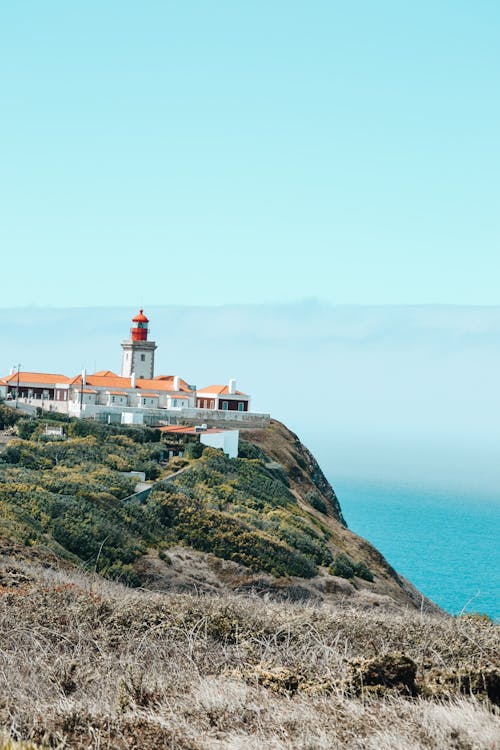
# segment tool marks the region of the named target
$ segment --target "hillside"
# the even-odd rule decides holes
[[[450,618],[404,610],[388,613],[379,608],[361,609],[351,606],[313,606],[291,602],[271,602],[254,596],[209,596],[150,592],[127,588],[95,576],[70,573],[4,559],[1,576],[0,619],[0,727],[5,727],[5,737],[35,742],[28,748],[73,748],[77,750],[260,750],[330,750],[340,748],[351,750],[497,750],[500,722],[487,697],[499,703],[498,629],[480,617]],[[6,738],[3,744],[0,728],[0,748],[17,749]]]
[[[240,458],[230,459],[214,449],[189,446],[186,459],[175,459],[166,465],[159,432],[153,429],[109,427],[90,422],[59,420],[66,432],[63,441],[45,435],[48,420],[17,420],[18,439],[12,439],[0,456],[0,536],[3,553],[15,551],[24,557],[50,560],[54,555],[66,564],[90,569],[130,585],[165,590],[260,590],[276,597],[319,600],[352,598],[385,606],[405,605],[433,607],[389,566],[377,550],[347,529],[336,497],[312,455],[284,425],[274,421],[267,430],[246,431],[240,445]],[[157,482],[147,501],[132,497],[136,480],[127,473],[134,470],[145,472],[151,482]]]
[[[225,750],[326,750],[332,748],[399,750],[498,750],[500,681],[498,628],[483,616],[448,617],[400,577],[371,545],[347,529],[336,496],[313,456],[285,426],[274,421],[267,430],[245,431],[237,460],[195,443],[187,447],[185,457],[166,461],[159,431],[146,428],[121,428],[57,418],[52,426],[64,426],[64,440],[45,435],[48,419],[27,420],[0,406],[0,556],[0,750],[37,750],[41,748]],[[129,471],[143,471],[154,486],[148,497],[133,495],[137,480]]]

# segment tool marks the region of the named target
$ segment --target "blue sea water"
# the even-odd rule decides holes
[[[419,486],[337,478],[332,481],[349,528],[375,545],[393,567],[442,608],[453,614],[463,611],[484,613],[500,621],[500,496],[470,494],[458,491],[449,492]]]

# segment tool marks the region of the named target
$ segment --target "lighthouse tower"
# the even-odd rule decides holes
[[[148,325],[149,321],[141,309],[138,314],[132,319],[131,338],[122,342],[122,362],[121,373],[122,377],[131,377],[134,372],[137,379],[152,379],[154,376],[154,353],[157,347],[155,341],[148,341]]]

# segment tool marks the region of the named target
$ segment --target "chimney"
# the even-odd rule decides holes
[[[230,395],[234,395],[236,391],[236,380],[234,379],[230,379],[228,385],[228,391]]]
[[[82,379],[82,386],[85,387],[87,382],[86,380],[87,376],[87,373],[85,368],[83,368],[82,371],[81,375]]]
[[[131,388],[135,388],[136,386],[136,376],[134,371],[131,375],[130,382],[131,380]]]
[[[175,391],[179,391],[180,389],[180,377],[178,376],[174,376],[173,381],[173,388]]]

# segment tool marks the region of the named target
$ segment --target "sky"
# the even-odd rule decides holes
[[[0,244],[3,280],[0,307],[44,307],[277,305],[316,300],[320,304],[400,305],[409,304],[496,305],[500,298],[500,268],[498,207],[500,107],[500,5],[492,0],[403,3],[398,0],[314,1],[256,0],[251,3],[228,1],[111,0],[70,3],[65,0],[25,0],[0,4]]]
[[[0,260],[0,374],[21,362],[23,369],[71,372],[119,367],[120,345],[139,306],[146,308],[159,349],[157,371],[180,375],[200,386],[234,377],[252,396],[254,409],[271,412],[298,432],[333,476],[423,476],[498,487],[498,388],[500,324],[500,145],[500,4],[492,0],[403,3],[399,0],[206,2],[61,0],[24,0],[0,3]]]

